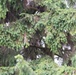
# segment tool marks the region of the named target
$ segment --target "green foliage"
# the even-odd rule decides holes
[[[14,73],[14,67],[0,67],[0,75],[13,75]]]
[[[24,58],[20,55],[19,55],[15,56],[15,57],[17,61],[17,62],[16,66],[12,67],[0,67],[0,75],[64,75],[68,74],[66,75],[76,74],[75,71],[76,69],[72,67],[67,67],[66,65],[61,67],[59,67],[54,63],[50,57],[46,56],[40,59],[39,59],[32,61],[29,63],[23,59]]]
[[[38,59],[36,60],[31,62],[31,66],[34,71],[35,71],[37,75],[67,75],[65,74],[69,75],[73,73],[74,71],[75,73],[75,68],[69,67],[65,66],[67,65],[60,67],[59,67],[54,63],[50,57],[46,56],[40,59]]]
[[[68,10],[66,9],[64,4],[63,1],[59,0],[60,1],[52,0],[46,0],[44,1],[42,0],[40,4],[44,5],[46,6],[48,11],[44,12],[45,13],[40,13],[36,15],[27,14],[25,12],[25,15],[21,15],[22,17],[24,16],[26,17],[18,21],[14,24],[12,24],[12,27],[7,27],[5,28],[4,26],[0,28],[2,28],[0,31],[1,31],[0,36],[1,34],[0,41],[1,41],[0,44],[1,45],[7,46],[11,48],[15,48],[17,49],[21,48],[23,44],[22,41],[23,38],[22,35],[24,32],[28,32],[28,37],[33,37],[31,36],[36,33],[34,32],[38,30],[39,31],[40,31],[41,36],[46,34],[46,40],[45,38],[46,43],[50,49],[54,52],[55,52],[59,51],[57,50],[61,48],[61,43],[59,42],[65,43],[67,42],[66,37],[64,33],[64,29],[65,30],[69,32],[74,34],[72,35],[75,35],[75,33],[72,33],[75,31],[76,27],[76,21],[75,21],[76,19],[75,14],[76,16],[76,11],[73,9],[68,9]],[[40,16],[39,20],[35,23],[34,19],[33,17],[38,15],[39,16]],[[16,1],[8,1],[10,2],[14,4],[15,4],[14,7],[15,5],[14,9],[15,7],[16,9],[16,2],[18,1],[14,0]],[[20,8],[19,6],[18,8]],[[1,24],[0,26],[2,26]],[[5,2],[6,4],[6,1]]]
[[[63,1],[61,0],[56,1],[58,0],[41,0],[39,3],[39,5],[43,5],[41,6],[45,5],[47,7],[47,11],[56,9],[65,8],[65,5]]]
[[[75,22],[76,16],[75,18],[76,13],[75,10],[71,9],[67,9],[69,10],[65,9],[63,10],[57,10],[57,11],[54,15],[53,17],[52,15],[52,18],[50,22],[51,22],[56,30],[62,31],[67,30],[67,31],[71,31],[72,27],[74,28],[76,23]],[[56,15],[56,16],[55,17],[55,15]]]
[[[15,63],[15,59],[14,56],[19,52],[17,52],[14,50],[10,49],[6,47],[1,47],[0,50],[0,66],[14,66],[16,62]]]
[[[35,60],[35,61],[30,62],[30,64],[24,60],[22,56],[20,55],[18,55],[14,58],[16,58],[17,62],[16,66],[12,67],[1,67],[0,70],[0,75],[14,75],[12,74],[17,75],[62,75],[67,74],[68,75],[72,74],[75,69],[74,68],[65,66],[59,67],[51,60],[53,59],[49,59],[51,58],[47,56],[43,58]]]
[[[57,65],[53,62],[51,58],[47,56],[46,56],[43,58],[39,59],[35,61],[34,60],[33,64],[36,65],[38,66],[34,66],[37,68],[34,69],[37,74],[38,75],[48,75],[46,74],[51,75],[54,69],[54,67],[57,67]],[[37,63],[34,64],[34,63],[35,62]]]
[[[15,57],[17,61],[17,63],[15,67],[15,75],[36,75],[32,69],[32,67],[31,69],[27,61],[25,61],[21,55],[18,55],[16,56]]]
[[[76,20],[75,22],[76,18],[76,16],[75,18],[76,13],[74,9],[67,9],[69,10],[65,9],[61,10],[63,9],[58,9],[60,10],[56,10],[54,14],[53,12],[53,14],[49,16],[49,20],[48,25],[50,25],[45,27],[47,27],[47,31],[48,33],[46,38],[46,42],[51,49],[52,50],[54,51],[59,49],[61,46],[60,42],[66,43],[67,42],[66,37],[64,33],[65,30],[71,33],[74,33],[71,35],[75,35],[75,32],[74,34],[76,27]]]
[[[72,66],[76,68],[76,64],[75,66],[76,62],[76,55],[75,55],[71,58],[72,62]]]
[[[0,0],[0,21],[2,17],[4,19],[6,16],[7,9],[6,6],[6,0],[4,1],[5,0]]]
[[[9,28],[7,25],[6,27],[6,24],[4,25],[1,24],[0,27],[0,46],[7,46],[9,48],[17,49],[22,48],[20,47],[24,44],[22,43],[23,37],[23,29],[20,23],[20,26],[18,22],[17,25],[16,23],[13,27],[11,23]],[[16,26],[16,27],[15,28],[15,26]]]
[[[15,16],[19,16],[18,20],[14,21],[16,22],[11,22],[9,26],[6,26],[6,24],[0,24],[0,46],[8,47],[9,48],[17,50],[20,50],[20,47],[21,49],[23,45],[24,47],[23,38],[24,33],[27,33],[28,40],[34,36],[38,30],[38,32],[40,37],[43,38],[41,37],[45,36],[44,42],[45,40],[47,47],[47,48],[51,48],[49,49],[53,51],[53,53],[58,53],[58,50],[61,49],[61,42],[63,43],[67,43],[67,39],[65,34],[64,31],[70,32],[74,37],[74,40],[76,37],[76,10],[71,8],[67,9],[66,10],[65,5],[62,0],[37,0],[39,5],[44,6],[44,4],[47,8],[44,13],[30,14],[26,14],[23,8],[22,7],[22,1],[20,0],[0,0],[0,20],[3,19],[5,19],[7,11],[15,12],[14,13]],[[75,68],[64,66],[60,67],[57,66],[50,57],[46,57],[36,60],[32,61],[30,64],[26,61],[25,61],[21,55],[19,55],[15,57],[17,60],[17,64],[12,68],[6,68],[2,67],[0,71],[1,71],[0,74],[3,75],[35,75],[71,75],[74,71],[75,73]],[[9,57],[5,60],[3,57],[3,61],[4,59],[7,63],[7,59],[10,60],[9,62],[13,61],[13,57],[10,57],[10,55],[7,56]],[[75,58],[76,58],[75,56],[72,60],[72,63],[73,67],[75,67],[75,62],[76,64]],[[37,23],[34,18],[35,16],[39,16]],[[0,56],[4,56],[2,55],[0,54]],[[9,8],[8,6],[9,4]]]

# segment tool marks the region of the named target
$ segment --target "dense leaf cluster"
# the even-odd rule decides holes
[[[20,55],[18,55],[14,58],[16,58],[17,62],[16,66],[12,67],[8,68],[10,67],[7,68],[3,67],[0,68],[0,74],[3,75],[67,75],[65,74],[69,75],[72,74],[76,74],[76,69],[72,67],[67,67],[66,65],[61,67],[59,67],[54,63],[50,57],[46,56],[44,58],[40,59],[38,59],[29,63],[23,59],[24,58]]]
[[[36,13],[30,13],[30,9],[32,8],[26,8],[26,10],[24,6],[23,0],[1,0],[0,3],[0,48],[1,46],[0,53],[1,51],[0,56],[3,58],[0,58],[3,61],[0,63],[8,63],[8,61],[12,64],[8,66],[15,64],[14,59],[15,52],[17,53],[19,51],[23,49],[24,49],[24,52],[29,52],[24,55],[22,55],[30,58],[30,54],[32,57],[34,56],[36,60],[36,56],[41,49],[43,52],[44,53],[51,56],[50,53],[51,52],[60,56],[66,61],[68,61],[73,56],[75,52],[76,34],[76,9],[70,8],[67,9],[64,1],[60,0],[34,0],[37,6],[31,10],[35,12]],[[45,57],[37,60],[32,61],[29,65],[28,62],[24,60],[22,56],[18,55],[17,57],[16,55],[17,63],[14,67],[10,69],[11,68],[1,68],[1,71],[2,75],[66,75],[75,74],[75,68],[65,66],[59,67],[55,64],[54,64],[53,60],[49,57],[42,56]],[[69,51],[66,52],[62,50],[63,45],[70,44],[70,41],[73,42],[71,46],[72,46],[71,52]],[[72,66],[75,67],[75,58],[76,57],[72,58]],[[70,40],[66,38],[68,38],[67,32],[68,33],[72,36],[71,37]],[[47,7],[46,8],[43,12],[38,11],[41,10],[42,10],[43,7]],[[43,40],[45,47],[42,46],[41,41]],[[37,8],[38,7],[39,7],[38,10],[33,10]],[[5,59],[3,59],[7,56],[9,58]],[[26,37],[24,37],[25,35],[26,33]],[[26,39],[23,38],[27,38],[27,42]],[[6,49],[10,49],[10,51],[8,50]],[[14,52],[13,50],[17,50]],[[33,48],[34,46],[35,48],[35,49]],[[10,52],[11,50],[12,54]],[[64,52],[64,54],[61,53]],[[7,66],[7,64],[4,65]],[[29,47],[31,46],[32,48]],[[3,55],[4,53],[4,57]],[[33,57],[32,59],[34,59]],[[70,57],[67,57],[68,56]]]

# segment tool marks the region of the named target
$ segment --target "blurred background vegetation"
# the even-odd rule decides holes
[[[75,75],[76,73],[76,65],[75,67],[76,61],[76,21],[76,0],[13,0],[0,0],[0,75]],[[56,63],[60,59],[62,59],[62,62],[60,66]],[[55,59],[57,60],[56,62],[55,60]],[[56,56],[56,58],[54,57]]]

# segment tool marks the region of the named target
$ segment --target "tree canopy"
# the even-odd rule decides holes
[[[0,3],[0,61],[1,66],[15,66],[9,70],[9,74],[4,72],[5,75],[25,75],[26,72],[26,75],[56,75],[54,74],[63,75],[69,75],[73,73],[73,71],[75,75],[75,65],[74,67],[76,60],[75,61],[76,44],[76,11],[75,7],[76,5],[76,1],[74,0],[35,0],[1,0]],[[63,61],[63,65],[61,68],[54,64],[53,63],[54,61],[54,56],[56,55],[64,60]],[[18,62],[16,64],[16,59],[13,57],[18,54],[22,54],[15,57],[18,59],[19,58]],[[8,67],[5,68],[0,68],[2,69],[6,69],[7,72]],[[26,61],[30,61],[31,59],[31,63]],[[72,67],[68,67],[68,65],[70,66]],[[22,63],[22,64],[20,63],[21,61]],[[66,66],[66,71],[65,69]],[[52,67],[52,63],[53,65]],[[54,71],[53,69],[54,67]],[[28,72],[27,70],[28,68]],[[55,74],[54,72],[55,70]]]

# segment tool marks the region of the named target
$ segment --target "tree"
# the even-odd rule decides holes
[[[20,0],[13,0],[15,1],[9,0],[1,0],[0,3],[0,37],[0,46],[3,51],[4,48],[4,52],[2,53],[5,53],[5,50],[8,49],[15,50],[16,54],[21,53],[26,60],[30,59],[33,60],[37,59],[37,56],[40,55],[44,57],[46,57],[43,55],[48,55],[52,57],[52,59],[54,59],[54,55],[58,55],[58,56],[63,58],[64,62],[65,63],[67,64],[71,58],[75,53],[76,33],[76,16],[75,18],[76,13],[75,9],[69,7],[67,10],[66,5],[64,1],[58,0],[60,1],[54,0]],[[8,54],[7,52],[9,51],[6,51],[7,55]],[[69,2],[67,0],[65,1]],[[74,2],[73,2],[74,4],[76,3]],[[73,7],[72,4],[71,6]],[[2,56],[1,53],[0,55]]]

